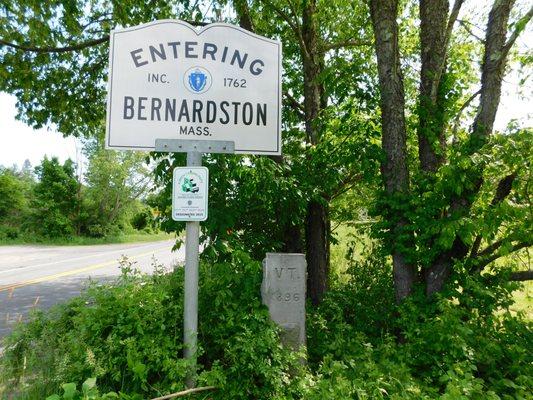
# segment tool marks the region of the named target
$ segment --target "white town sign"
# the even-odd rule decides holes
[[[106,147],[111,149],[154,150],[156,139],[182,139],[235,141],[235,153],[258,154],[281,154],[281,42],[262,37],[235,26],[221,23],[215,23],[197,29],[183,21],[175,20],[160,20],[151,23],[124,29],[111,31],[106,132]]]

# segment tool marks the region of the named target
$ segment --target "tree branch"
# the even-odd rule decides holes
[[[106,35],[98,39],[90,40],[83,42],[63,47],[40,47],[29,45],[20,45],[13,43],[8,42],[0,39],[0,45],[9,47],[13,48],[27,52],[44,53],[60,53],[81,50],[88,47],[92,47],[109,41],[109,35]]]
[[[453,29],[453,27],[457,19],[460,10],[462,5],[464,2],[464,0],[456,0],[453,7],[448,20],[446,32],[445,37],[445,45],[446,49],[448,47],[451,36]]]
[[[326,52],[330,50],[353,47],[368,46],[372,46],[375,44],[371,41],[369,41],[353,39],[351,40],[347,40],[334,43],[324,43],[321,47],[322,52]]]
[[[291,19],[289,15],[270,1],[268,0],[263,0],[261,1],[273,10],[273,11],[287,23],[294,33],[300,45],[303,50],[306,57],[309,57],[309,53],[306,45],[302,35],[301,27]]]
[[[512,174],[508,175],[500,180],[497,187],[495,195],[491,203],[491,206],[495,206],[502,202],[510,193],[512,189],[512,185],[518,173],[514,172]],[[477,257],[482,238],[481,235],[478,235],[475,240],[470,253],[470,258]]]
[[[182,397],[191,394],[210,390],[214,390],[217,388],[213,386],[205,386],[207,387],[203,387],[193,388],[182,391],[167,395],[159,397],[152,399],[153,400],[166,400],[178,397]]]
[[[287,4],[288,4],[290,10],[295,18],[298,18],[298,14],[294,5],[292,1],[291,0],[287,0]]]
[[[505,238],[496,241],[477,254],[478,257],[484,257],[489,256],[495,251],[503,245],[503,243],[509,240],[509,238]]]
[[[285,92],[284,90],[283,95],[288,100],[291,107],[298,115],[300,118],[305,119],[304,109],[303,105],[299,102],[290,94],[286,91]]]
[[[467,25],[466,21],[462,20],[458,20],[459,23],[467,32],[469,34],[477,40],[483,43],[484,41],[481,37],[477,36]]]
[[[331,201],[337,198],[348,191],[352,188],[359,182],[361,181],[361,174],[353,174],[343,179],[343,180],[339,185],[336,191],[328,196],[324,197]]]
[[[471,248],[469,257],[472,258],[478,257],[477,256],[480,245],[481,245],[482,237],[481,235],[477,235]]]
[[[81,50],[90,47],[96,46],[109,41],[109,35],[104,35],[103,37],[82,42],[62,47],[54,47],[48,46],[42,47],[31,45],[21,45],[13,43],[0,39],[0,46],[5,46],[17,49],[23,51],[27,52],[44,53],[61,53]],[[209,24],[206,22],[184,21],[189,24],[195,26],[205,26]]]
[[[460,119],[462,113],[470,104],[481,92],[481,89],[477,91],[469,97],[461,107],[458,112],[455,118],[452,133],[452,138],[454,138],[454,142],[459,127]]]
[[[299,26],[293,22],[287,13],[286,13],[280,8],[268,0],[262,0],[265,4],[271,8],[280,17],[285,21],[297,36],[300,36],[300,30]]]
[[[515,180],[518,172],[514,172],[501,179],[498,184],[495,195],[491,203],[492,206],[498,205],[500,203],[510,194],[514,180]]]
[[[522,281],[533,280],[533,270],[530,270],[526,271],[519,271],[511,273],[509,280],[512,281]]]
[[[508,39],[503,48],[502,57],[506,57],[512,46],[513,46],[521,32],[525,29],[526,26],[533,16],[533,5],[526,14],[516,23],[514,31]]]
[[[481,273],[486,266],[492,262],[505,255],[508,255],[524,248],[530,247],[533,244],[529,241],[525,242],[520,242],[512,246],[509,251],[504,254],[499,253],[493,254],[490,256],[481,260],[476,266],[475,273]],[[498,247],[501,247],[502,243],[499,243]]]

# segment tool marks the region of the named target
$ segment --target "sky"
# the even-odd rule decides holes
[[[65,138],[59,133],[53,129],[44,129],[35,130],[24,123],[15,119],[16,113],[16,97],[0,91],[0,166],[10,167],[16,164],[19,168],[27,158],[34,167],[39,164],[46,154],[49,158],[56,155],[62,163],[69,158],[76,161],[76,139],[71,137]]]

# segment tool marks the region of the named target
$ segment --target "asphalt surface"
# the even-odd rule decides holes
[[[15,324],[26,319],[31,311],[38,308],[45,309],[79,294],[91,279],[101,282],[111,281],[120,275],[119,259],[124,256],[134,263],[133,267],[150,274],[157,264],[171,270],[175,265],[184,263],[184,246],[177,252],[171,252],[174,240],[146,243],[122,244],[86,246],[0,246],[0,348],[2,338],[10,332]]]

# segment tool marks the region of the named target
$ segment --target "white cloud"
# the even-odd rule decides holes
[[[35,130],[22,122],[15,119],[16,113],[16,101],[15,97],[6,93],[0,92],[0,165],[9,167],[16,163],[19,167],[28,158],[33,166],[39,165],[45,155],[49,157],[56,156],[62,162],[69,158],[76,161],[76,139],[72,137],[65,138],[59,133],[52,129],[48,130],[46,128]]]

